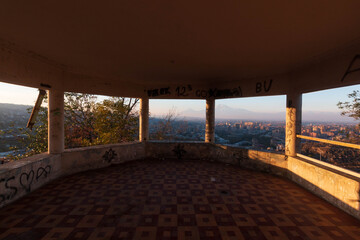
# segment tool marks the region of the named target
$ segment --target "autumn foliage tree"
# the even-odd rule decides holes
[[[91,146],[96,138],[97,134],[94,127],[95,120],[96,104],[97,97],[93,95],[88,94],[70,93],[65,93],[64,110],[64,117],[65,139],[65,144],[66,148],[72,148],[84,146]]]
[[[138,125],[138,114],[135,110],[139,99],[118,97],[112,97],[99,102],[96,95],[75,93],[65,93],[64,110],[65,148],[73,148],[86,146],[134,141],[137,137]],[[21,135],[18,140],[26,147],[26,153],[13,154],[8,158],[17,159],[48,151],[47,150],[48,128],[48,115],[46,107],[41,107],[37,120],[32,130],[25,128],[20,129]],[[45,98],[45,103],[47,102],[47,98]]]
[[[112,97],[114,98],[107,99],[100,103],[96,105],[96,111],[94,111],[94,130],[97,135],[94,144],[103,144],[124,142],[131,141],[135,141],[134,136],[135,137],[138,130],[138,113],[134,111],[134,109],[138,103],[138,99],[134,99],[132,98],[128,99],[119,97]]]

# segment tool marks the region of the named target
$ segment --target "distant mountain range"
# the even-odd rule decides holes
[[[0,103],[0,113],[8,112],[27,112],[28,107],[29,108],[31,108],[34,106],[26,105],[13,104],[7,103]]]
[[[223,104],[216,106],[215,114],[217,119],[232,119],[245,120],[280,121],[285,121],[285,111],[281,112],[267,113],[269,112],[257,112],[239,108],[232,108],[226,105]],[[356,123],[352,118],[341,116],[340,113],[334,112],[323,112],[303,111],[302,116],[302,121],[307,122],[309,121],[314,122],[337,122]],[[188,109],[178,114],[182,117],[188,118],[192,118],[205,119],[205,110],[198,110]]]
[[[3,129],[9,127],[9,126],[14,124],[14,126],[18,127],[26,125],[28,119],[30,115],[28,111],[29,107],[31,110],[32,106],[24,105],[12,104],[4,103],[0,103],[0,129]]]
[[[239,108],[232,108],[226,105],[223,104],[216,106],[216,119],[234,119],[238,120],[277,121],[285,121],[285,112],[276,112],[272,113],[264,112],[257,112]],[[342,116],[337,112],[323,112],[303,111],[302,117],[304,122],[334,122],[357,123],[352,118],[348,117]],[[15,118],[22,117],[20,118],[27,119],[29,116],[28,109],[34,106],[3,103],[0,103],[0,120],[4,123]],[[188,109],[184,111],[179,113],[179,118],[183,117],[193,119],[205,119],[205,110],[198,110]]]

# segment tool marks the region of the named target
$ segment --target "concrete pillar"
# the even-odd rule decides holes
[[[139,140],[140,142],[147,141],[149,138],[149,99],[147,98],[141,98],[140,101],[140,105],[139,124]]]
[[[64,152],[64,92],[57,90],[49,90],[48,93],[48,152],[51,154],[56,154]]]
[[[215,99],[213,98],[209,98],[211,99],[206,99],[206,121],[205,138],[205,142],[214,143],[215,143]]]
[[[300,142],[301,140],[296,138],[296,134],[301,134],[301,125],[302,103],[302,94],[288,94],[287,96],[286,121],[286,127],[285,131],[286,135],[285,146],[285,155],[294,157],[297,153],[301,151],[301,146]]]

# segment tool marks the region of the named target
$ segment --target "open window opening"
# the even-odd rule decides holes
[[[337,88],[309,93],[303,95],[302,127],[301,134],[298,138],[301,138],[301,154],[328,163],[354,171],[360,172],[360,105],[360,84],[347,87]]]
[[[32,121],[29,121],[30,117],[36,101],[39,95],[39,90],[34,88],[4,83],[0,82],[0,164],[7,163],[13,161],[39,153],[47,151],[47,112],[45,114],[46,104],[41,104],[41,100],[37,106],[37,117],[33,116]],[[31,123],[32,129],[27,128],[28,122]],[[41,120],[35,123],[35,119]],[[42,89],[40,93],[44,93]]]
[[[116,97],[66,92],[64,98],[64,108],[65,148],[73,148],[97,145],[111,144],[134,141],[138,139],[138,123],[139,119],[138,112],[139,99],[134,98]]]
[[[216,116],[215,138],[216,143],[249,149],[267,151],[284,152],[285,144],[285,110],[286,96],[278,96],[256,97],[217,100],[215,112]]]
[[[150,115],[149,122],[149,134],[150,140],[184,141],[205,141],[205,100],[157,100],[151,99],[149,102]]]

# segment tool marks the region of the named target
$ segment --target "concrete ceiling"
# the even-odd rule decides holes
[[[171,84],[193,84],[218,86],[225,82],[240,82],[251,79],[286,74],[304,66],[319,58],[325,58],[339,49],[358,42],[360,38],[360,1],[330,1],[326,0],[302,1],[277,0],[249,1],[232,0],[226,1],[187,1],[181,0],[87,1],[51,1],[47,0],[29,1],[6,0],[1,2],[0,13],[0,38],[62,65],[67,71],[92,77],[118,86],[135,83],[145,88]]]

